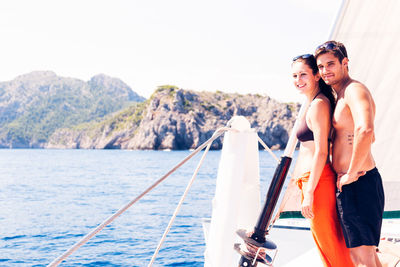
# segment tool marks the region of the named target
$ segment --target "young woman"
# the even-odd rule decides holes
[[[329,156],[331,125],[331,118],[335,104],[335,100],[330,86],[326,85],[320,77],[314,56],[310,54],[294,57],[292,65],[293,81],[296,88],[309,99],[310,105],[304,120],[300,122],[297,134],[298,139],[301,143],[295,173],[301,174],[297,180],[297,184],[302,191],[302,213],[304,217],[310,219],[311,231],[323,262],[324,266],[353,266],[350,256],[349,251],[346,247],[338,218],[336,207],[336,175],[333,170],[330,163]]]

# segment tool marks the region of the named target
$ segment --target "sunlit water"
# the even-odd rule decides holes
[[[142,192],[190,153],[190,151],[174,151],[170,152],[156,151],[98,150],[0,150],[0,266],[45,266],[64,252],[107,218]],[[199,154],[187,163],[88,242],[59,266],[147,266],[178,202],[200,159]],[[203,256],[205,247],[201,219],[211,215],[211,201],[214,194],[220,151],[210,151],[179,213],[153,266],[203,266],[204,262]],[[260,168],[262,201],[264,199],[267,188],[276,166],[276,161],[266,152],[260,152]],[[282,151],[276,151],[277,157],[281,155]]]

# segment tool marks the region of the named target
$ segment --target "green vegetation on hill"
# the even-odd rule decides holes
[[[43,147],[47,142],[50,135],[60,128],[69,127],[86,122],[99,120],[107,115],[127,107],[136,102],[145,100],[130,89],[126,84],[119,80],[102,75],[95,76],[88,82],[75,79],[59,77],[51,72],[34,72],[17,78],[13,81],[0,83],[0,147]]]

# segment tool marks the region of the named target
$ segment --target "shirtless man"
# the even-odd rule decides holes
[[[346,243],[350,250],[351,257],[355,266],[381,266],[376,253],[376,248],[379,244],[384,202],[384,195],[381,177],[375,166],[375,162],[371,153],[371,145],[374,141],[374,127],[375,105],[369,90],[361,83],[350,78],[348,71],[348,59],[347,52],[343,44],[333,41],[329,41],[317,47],[315,54],[320,74],[326,84],[331,85],[337,95],[337,102],[332,121],[335,134],[332,153],[332,165],[338,176],[337,188],[338,186],[337,199],[338,211]]]

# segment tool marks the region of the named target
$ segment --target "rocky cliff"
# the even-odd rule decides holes
[[[162,86],[145,102],[136,104],[121,112],[98,123],[83,124],[76,127],[56,130],[45,147],[52,148],[78,148],[141,149],[190,149],[195,148],[212,136],[216,129],[225,125],[234,115],[241,115],[247,118],[267,145],[276,149],[284,148],[288,138],[288,133],[293,126],[299,108],[299,104],[280,103],[266,96],[230,94],[219,92],[214,93],[208,92],[197,92],[180,89],[174,86]],[[212,149],[219,149],[223,146],[221,139],[217,139],[213,145]]]

